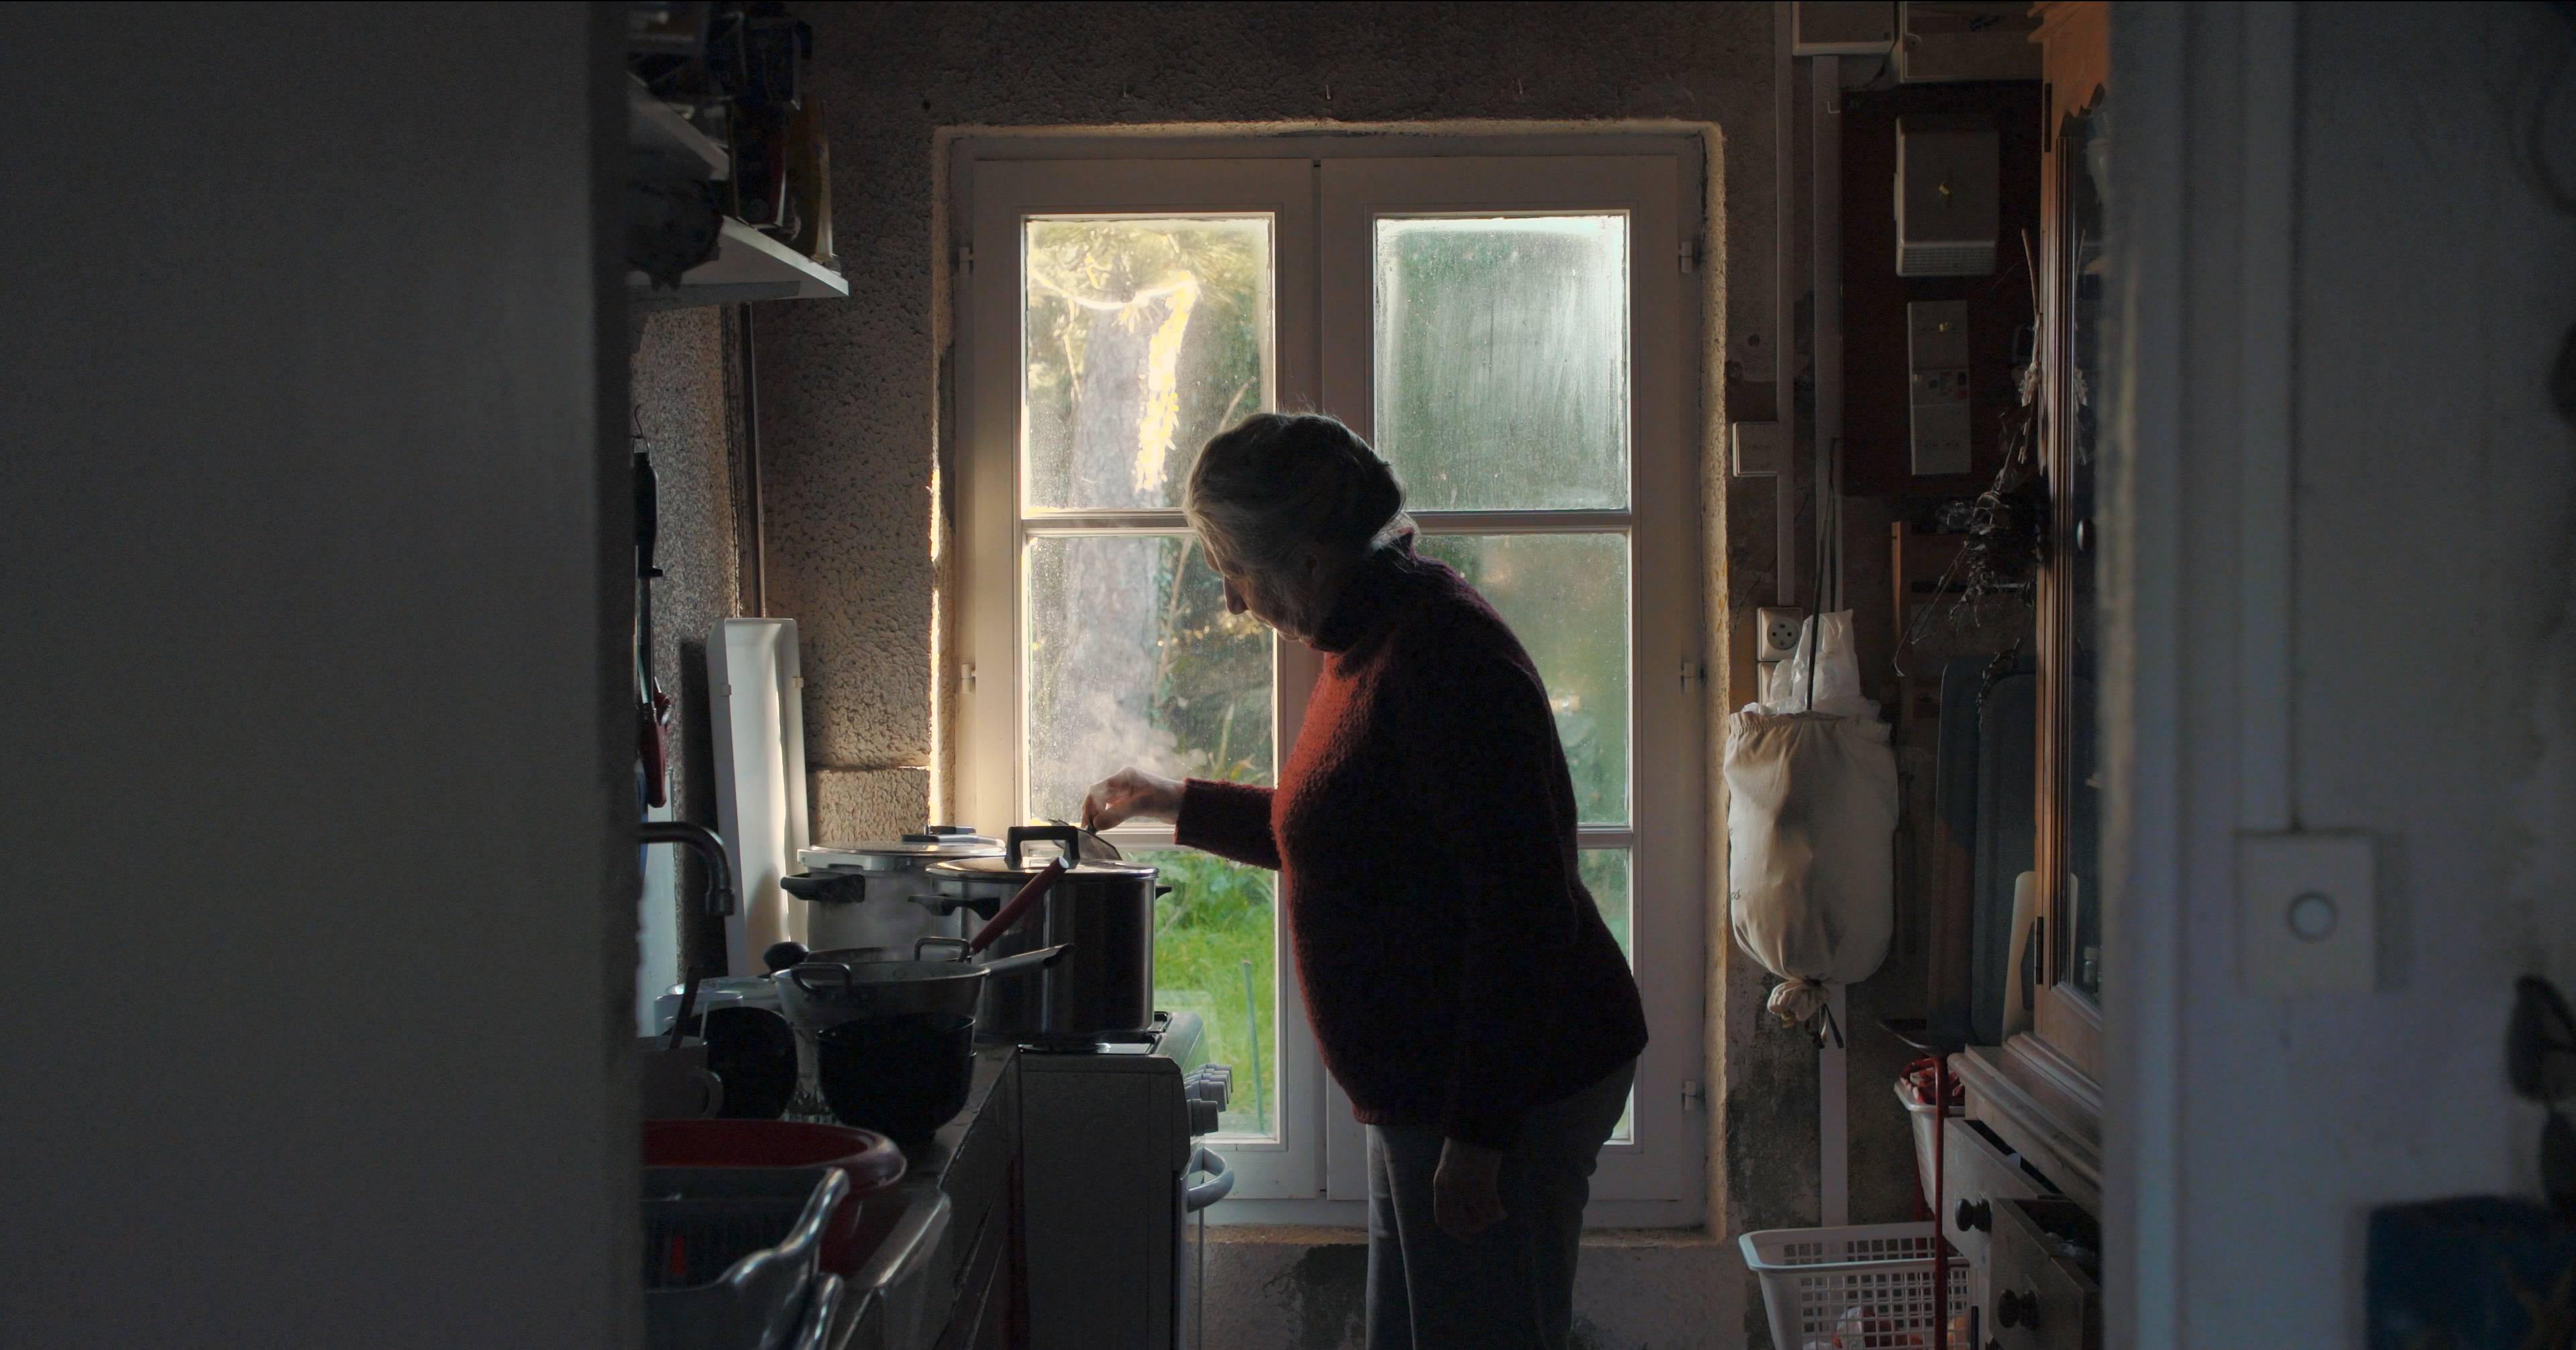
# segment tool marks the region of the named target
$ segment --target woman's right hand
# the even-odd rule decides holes
[[[1134,817],[1170,821],[1175,819],[1180,808],[1184,784],[1177,780],[1162,777],[1129,767],[1092,786],[1083,805],[1083,827],[1095,831],[1106,830]]]

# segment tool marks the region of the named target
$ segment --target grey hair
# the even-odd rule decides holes
[[[1320,414],[1258,413],[1208,441],[1191,469],[1184,500],[1185,513],[1212,556],[1230,570],[1274,578],[1289,575],[1303,547],[1316,542],[1356,560],[1413,527],[1403,510],[1404,488],[1391,466],[1361,438],[1336,419]]]

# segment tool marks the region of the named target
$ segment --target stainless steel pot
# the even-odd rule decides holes
[[[1035,979],[986,987],[979,1012],[979,1032],[988,1037],[1044,1043],[1082,1043],[1106,1034],[1149,1030],[1153,1016],[1153,923],[1156,869],[1122,861],[1095,836],[1071,826],[1015,827],[1007,832],[1002,856],[939,863],[928,870],[944,896],[982,911],[987,905],[1005,906],[971,941],[991,959],[1008,959],[1026,951],[1067,946],[1063,959]],[[1023,859],[1023,843],[1053,840],[1064,849],[1063,870],[1041,896],[1016,916],[1008,911],[1009,902],[1058,861]]]
[[[884,949],[884,960],[910,951],[920,938],[965,936],[965,920],[939,907],[936,887],[927,873],[932,865],[946,861],[1002,856],[1000,841],[974,834],[970,827],[932,826],[927,832],[905,835],[902,840],[799,849],[798,860],[805,872],[781,879],[782,888],[804,903],[805,945],[816,950]]]

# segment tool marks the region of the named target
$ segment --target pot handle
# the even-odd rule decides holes
[[[1022,844],[1027,841],[1056,842],[1063,846],[1062,860],[1069,866],[1080,861],[1080,850],[1083,831],[1078,827],[1066,824],[1053,824],[1038,826],[1015,826],[1007,828],[1005,839],[1005,863],[1014,871],[1022,866]]]
[[[953,945],[956,949],[953,955],[942,959],[962,962],[966,960],[970,950],[968,941],[963,938],[947,936],[927,936],[917,940],[914,949],[915,961],[931,959],[923,955],[925,949]]]
[[[780,887],[790,895],[806,901],[825,903],[845,903],[863,901],[867,898],[866,877],[860,873],[809,873],[780,877]]]
[[[1071,949],[1072,944],[1061,944],[1051,947],[1014,955],[989,962],[979,967],[992,977],[1005,977],[1056,965],[1065,953]]]
[[[1064,860],[1060,858],[1050,862],[1047,867],[1034,877],[989,921],[972,938],[967,949],[971,953],[980,952],[1014,926],[1026,912],[1044,898],[1067,868]]]
[[[851,973],[847,965],[832,963],[810,963],[792,967],[784,973],[804,992],[815,997],[827,997],[825,991],[816,989],[807,979],[808,972],[833,971],[839,975],[840,995],[846,997],[850,994],[852,983]]]

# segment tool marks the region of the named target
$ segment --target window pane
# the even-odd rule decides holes
[[[1197,1013],[1206,1028],[1208,1060],[1233,1066],[1231,1102],[1219,1121],[1221,1134],[1270,1138],[1279,1134],[1278,1044],[1274,910],[1275,874],[1188,850],[1158,850],[1142,859],[1161,869],[1158,883],[1172,889],[1158,900],[1155,957],[1156,1008]]]
[[[1128,764],[1160,773],[1268,783],[1273,770],[1270,632],[1248,616],[1227,615],[1219,579],[1187,536],[1094,536],[1034,538],[1028,546],[1027,808],[1034,817],[1076,819],[1089,784]]]
[[[1626,535],[1604,533],[1548,535],[1425,535],[1416,542],[1418,551],[1456,568],[1506,620],[1532,657],[1545,683],[1572,774],[1580,819],[1591,824],[1625,824],[1628,819],[1628,564]]]
[[[1579,855],[1579,876],[1633,968],[1634,954],[1631,941],[1632,895],[1630,884],[1630,852],[1623,848],[1584,849]],[[1632,1088],[1630,1100],[1611,1137],[1614,1141],[1629,1142],[1633,1140],[1634,1092]]]
[[[1623,509],[1628,503],[1628,277],[1626,216],[1613,214],[1470,219],[1381,219],[1376,224],[1374,271],[1377,447],[1400,469],[1414,509]]]
[[[1593,848],[1581,850],[1579,857],[1580,879],[1591,895],[1604,920],[1624,952],[1629,952],[1633,963],[1630,937],[1631,901],[1629,874],[1630,852],[1623,848]]]
[[[1244,414],[1270,407],[1272,225],[1267,215],[1246,218],[1102,219],[1029,219],[1024,256],[1023,396],[1027,503],[1038,509],[1130,509],[1175,507],[1197,446]]]

